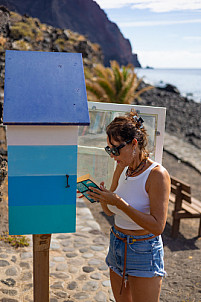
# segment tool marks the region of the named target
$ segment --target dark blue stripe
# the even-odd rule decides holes
[[[67,177],[64,175],[59,175],[57,176],[32,176],[8,177],[8,192],[9,206],[22,206],[45,205],[68,205],[76,203],[76,189],[77,175],[69,175],[68,183],[71,187],[66,188],[67,182]]]

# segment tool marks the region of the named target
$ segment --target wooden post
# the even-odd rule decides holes
[[[33,235],[33,274],[34,296],[34,302],[49,302],[49,251],[51,238],[51,234],[42,234],[40,235]]]

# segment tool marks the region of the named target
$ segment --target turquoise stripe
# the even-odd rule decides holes
[[[68,182],[69,187],[66,188],[67,184],[67,179],[66,175],[60,175],[58,176],[16,176],[8,177],[8,186],[9,206],[23,206],[46,205],[67,205],[76,203],[76,198],[77,176],[75,175],[69,175]]]
[[[75,232],[76,218],[76,205],[65,205],[63,206],[33,206],[9,207],[9,234],[12,235],[38,234],[67,233]]]
[[[11,176],[39,175],[47,175],[70,174],[77,174],[77,145],[69,145],[67,146],[8,146],[8,175]]]

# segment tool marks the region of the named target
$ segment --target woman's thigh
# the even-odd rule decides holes
[[[121,294],[120,295],[120,291],[122,283],[122,277],[116,273],[111,269],[110,270],[110,278],[112,290],[114,295],[115,299],[116,302],[133,302],[129,285],[128,281],[127,280],[125,284],[124,282],[124,286]],[[125,285],[126,283],[126,287]]]
[[[132,298],[131,302],[148,302],[146,301],[153,302],[159,302],[161,287],[162,281],[162,277],[158,276],[157,276],[150,278],[142,277],[138,277],[128,276],[128,278],[129,286]]]

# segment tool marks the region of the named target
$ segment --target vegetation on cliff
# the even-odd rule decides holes
[[[121,65],[126,65],[131,62],[136,68],[141,66],[137,57],[137,54],[133,54],[130,41],[124,37],[117,25],[113,22],[111,22],[106,14],[94,0],[86,0],[82,1],[78,0],[25,0],[27,1],[21,0],[0,0],[0,5],[6,6],[9,10],[17,12],[22,15],[27,14],[33,18],[38,18],[43,23],[48,24],[56,28],[67,28],[74,32],[77,32],[87,37],[92,42],[100,45],[104,55],[104,65],[109,66],[111,60],[116,60]]]
[[[139,99],[140,95],[144,92],[151,89],[153,86],[146,86],[139,90],[139,86],[143,79],[138,79],[133,65],[129,64],[130,65],[120,67],[116,61],[110,61],[110,67],[105,67],[101,64],[97,64],[90,72],[85,71],[86,85],[88,96],[88,101],[95,101],[115,103],[126,104],[132,104],[135,99]]]

